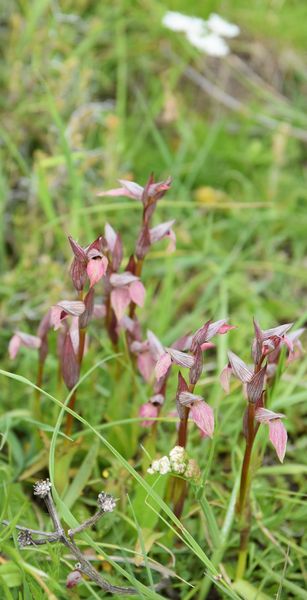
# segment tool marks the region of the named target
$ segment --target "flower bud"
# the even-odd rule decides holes
[[[67,589],[71,589],[78,585],[81,581],[82,580],[82,576],[79,570],[74,570],[68,574],[66,581],[66,587]]]

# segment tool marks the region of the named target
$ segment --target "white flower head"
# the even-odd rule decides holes
[[[167,473],[170,472],[171,468],[169,458],[166,456],[165,456],[161,458],[159,462],[160,462],[160,474],[162,474],[162,475]]]
[[[175,446],[170,452],[169,455],[171,460],[183,460],[183,459],[185,456],[185,450],[183,447],[179,446]]]
[[[168,11],[164,16],[162,20],[164,26],[173,31],[181,32],[194,31],[200,33],[202,33],[207,23],[202,19],[197,17],[193,17],[183,14],[179,12]]]
[[[186,36],[192,45],[204,52],[210,56],[219,57],[227,56],[230,50],[227,44],[222,37],[217,34],[211,33],[207,35],[199,35],[193,32],[187,32]]]
[[[212,13],[209,17],[207,24],[209,29],[214,33],[218,35],[231,38],[235,37],[240,34],[240,29],[237,25],[230,23],[215,13]]]
[[[162,20],[163,25],[174,32],[183,32],[190,43],[201,51],[211,56],[219,57],[223,57],[229,54],[230,50],[226,42],[222,37],[231,38],[237,36],[240,32],[240,28],[236,25],[227,21],[215,13],[212,13],[206,22],[204,19],[183,14],[179,12],[167,11]]]

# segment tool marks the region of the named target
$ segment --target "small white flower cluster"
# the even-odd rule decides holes
[[[36,495],[42,498],[45,498],[50,492],[52,485],[48,478],[45,480],[41,480],[35,483],[34,488],[34,495]]]
[[[185,449],[179,446],[175,446],[170,452],[169,455],[153,461],[151,465],[147,470],[148,473],[153,474],[158,473],[162,475],[169,473],[179,474],[190,479],[197,479],[200,475],[199,467],[194,459],[189,459],[185,450]]]
[[[168,11],[163,17],[162,22],[167,28],[177,32],[183,32],[190,43],[202,51],[211,56],[222,57],[228,55],[230,51],[229,47],[224,38],[231,38],[236,37],[240,32],[240,28],[236,25],[228,22],[218,15],[212,12],[207,21],[201,18],[188,16],[178,12]]]

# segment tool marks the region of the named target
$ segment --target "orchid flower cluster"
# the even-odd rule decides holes
[[[125,195],[141,203],[143,209],[141,225],[134,251],[122,269],[124,253],[121,237],[107,222],[104,229],[104,235],[99,235],[89,246],[83,247],[69,235],[68,239],[73,255],[70,274],[77,296],[76,300],[61,300],[49,309],[39,325],[36,336],[16,330],[9,344],[9,352],[11,359],[15,358],[21,346],[38,350],[39,360],[37,387],[41,387],[42,383],[44,365],[48,352],[48,336],[51,329],[58,331],[57,349],[62,377],[68,390],[73,390],[78,383],[83,357],[87,344],[87,328],[91,319],[104,319],[105,328],[112,343],[116,349],[121,331],[124,331],[130,352],[134,352],[141,339],[141,327],[135,312],[137,306],[142,307],[145,300],[145,288],[140,279],[145,258],[153,244],[165,238],[170,240],[169,251],[174,251],[176,239],[172,228],[174,221],[168,221],[152,227],[151,221],[158,202],[171,187],[171,178],[156,183],[151,174],[144,188],[135,182],[120,180],[122,187],[100,193],[99,195],[112,196]],[[98,284],[103,280],[104,286],[103,301],[96,301]],[[69,408],[74,408],[77,393],[72,392]],[[72,416],[68,415],[67,434],[72,430]]]
[[[221,375],[221,383],[225,391],[229,393],[229,381],[232,374],[244,385],[244,393],[248,401],[248,407],[245,412],[243,427],[244,435],[248,438],[248,429],[252,428],[254,437],[260,424],[266,424],[269,429],[269,438],[275,449],[279,460],[283,462],[286,450],[287,438],[287,433],[282,421],[284,414],[276,413],[265,407],[265,389],[273,380],[282,349],[284,346],[288,355],[287,362],[291,362],[302,354],[302,346],[299,338],[305,329],[301,329],[288,333],[293,324],[286,324],[266,330],[261,330],[259,324],[254,320],[255,337],[252,344],[253,367],[249,366],[233,352],[228,353],[229,361]],[[249,410],[252,406],[253,424],[249,419]]]
[[[176,406],[180,422],[179,426],[178,445],[185,447],[187,422],[189,415],[199,429],[202,437],[212,437],[214,428],[214,415],[211,407],[202,397],[193,393],[196,384],[201,376],[203,367],[203,352],[215,346],[210,340],[217,334],[224,334],[234,328],[229,324],[223,319],[216,322],[209,321],[193,335],[189,334],[184,336],[173,343],[172,347],[164,347],[160,341],[151,331],[147,331],[147,339],[141,343],[134,343],[131,348],[137,355],[137,362],[139,370],[147,382],[155,378],[154,387],[154,393],[150,399],[140,407],[139,415],[145,419],[141,424],[145,427],[153,427],[154,419],[158,417],[165,399],[167,382],[170,375],[172,366],[176,365],[189,370],[189,376],[185,379],[181,372],[178,373],[178,383],[176,397]]]

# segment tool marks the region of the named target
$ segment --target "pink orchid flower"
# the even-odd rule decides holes
[[[84,302],[80,301],[60,301],[55,305],[51,307],[50,312],[50,323],[52,327],[56,330],[60,328],[63,320],[67,318],[69,315],[74,316],[79,316],[83,314],[86,308]]]
[[[41,341],[40,337],[31,335],[17,330],[10,340],[8,349],[10,358],[15,359],[18,353],[19,349],[23,346],[27,348],[35,349],[39,349],[41,345]]]
[[[140,407],[139,412],[139,416],[145,419],[141,424],[142,426],[147,428],[151,427],[154,423],[153,419],[152,421],[147,419],[152,419],[157,417],[159,413],[159,407],[151,402],[146,402]]]
[[[208,437],[212,438],[214,430],[214,414],[212,409],[209,404],[204,401],[202,397],[187,391],[179,393],[179,401],[182,406],[186,406],[190,408],[190,416],[201,432],[202,437]]]
[[[98,281],[105,275],[108,264],[108,259],[103,253],[106,243],[103,237],[100,236],[86,248],[82,248],[70,235],[68,239],[74,254],[74,258],[70,270],[73,283],[77,291],[82,291],[84,287],[87,277],[88,277],[90,284],[90,288],[97,284]]]
[[[268,425],[269,429],[269,438],[276,451],[278,457],[281,463],[283,462],[286,450],[287,440],[287,433],[286,429],[281,420],[285,416],[282,414],[273,412],[262,407],[257,409],[255,417],[258,422],[264,424]]]
[[[127,271],[121,274],[113,273],[110,277],[110,282],[112,289],[110,297],[111,299],[111,305],[115,313],[117,320],[121,321],[125,313],[126,308],[129,306],[130,302],[142,307],[144,305],[145,295],[145,289],[138,277]]]
[[[125,196],[145,203],[148,197],[151,198],[153,197],[157,200],[161,198],[169,189],[171,185],[171,178],[169,178],[164,181],[154,183],[152,176],[148,181],[146,186],[144,187],[132,181],[124,180],[120,179],[119,182],[121,185],[121,187],[112,189],[107,191],[102,191],[97,194],[99,196],[110,196],[114,197],[119,196]]]

